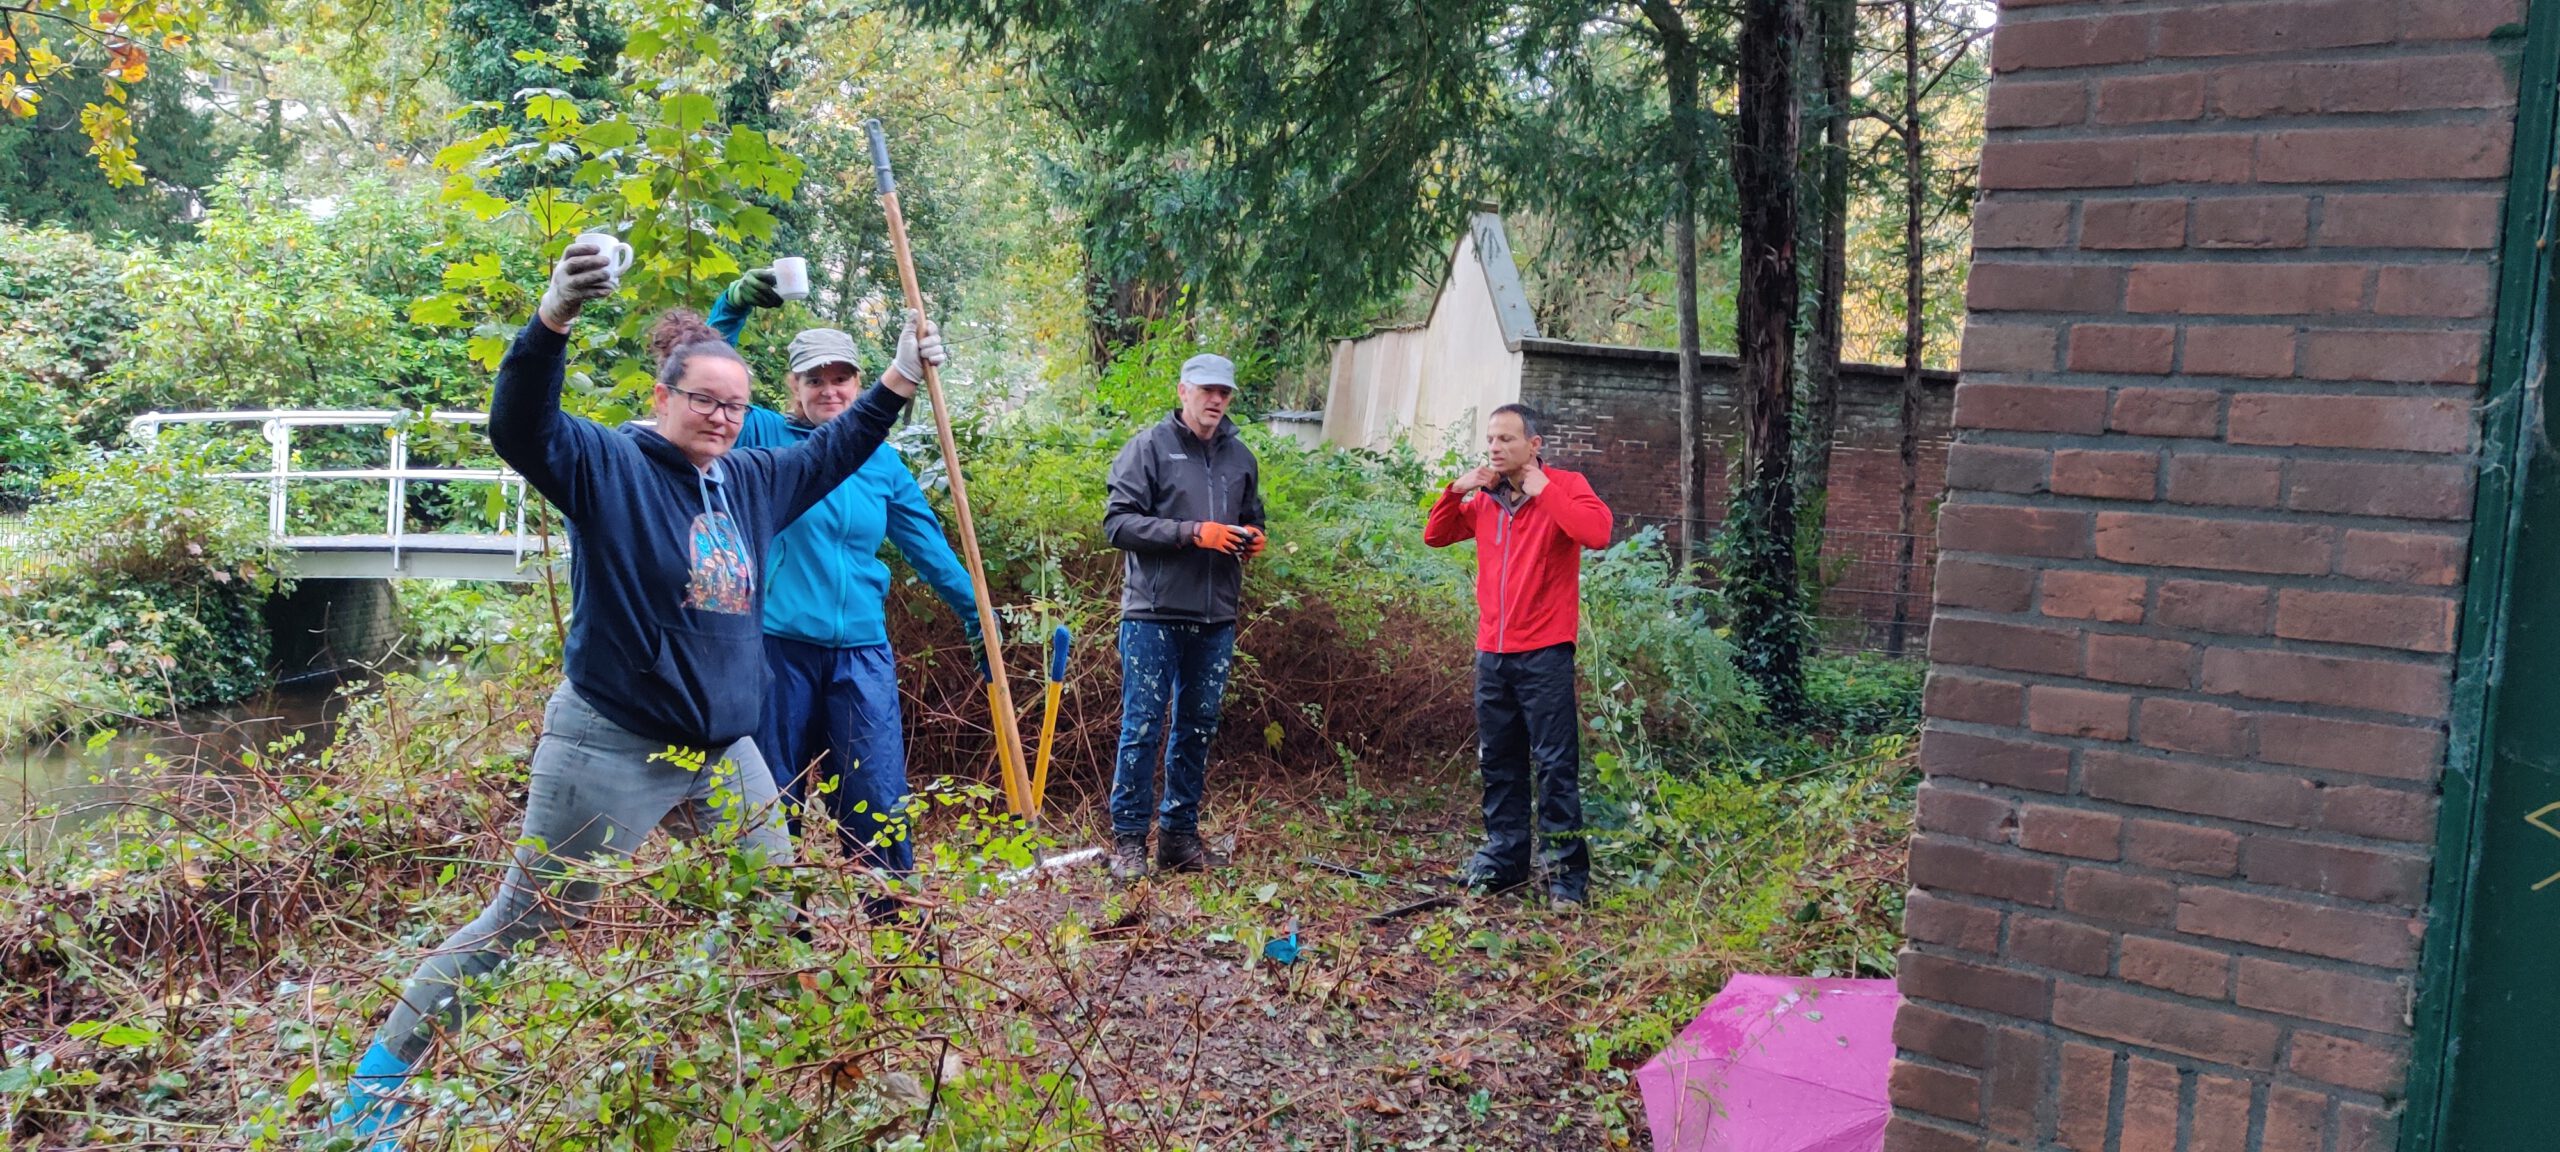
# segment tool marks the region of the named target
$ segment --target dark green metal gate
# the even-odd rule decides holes
[[[2560,1030],[2560,455],[2545,408],[2555,292],[2553,250],[2560,213],[2560,171],[2554,168],[2554,72],[2560,70],[2560,0],[2535,3],[2520,70],[2522,89],[2492,363],[2454,736],[2446,777],[2438,859],[2403,1147],[2431,1152],[2499,1152],[2560,1147],[2560,1131],[2548,1111],[2554,1092],[2543,1042]]]

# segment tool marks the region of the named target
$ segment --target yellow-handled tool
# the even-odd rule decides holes
[[[1062,697],[1063,684],[1069,660],[1072,633],[1064,624],[1054,628],[1050,648],[1049,673],[1045,688],[1045,710],[1036,756],[1036,767],[1031,780],[1032,810],[1036,818],[1045,804],[1045,790]]]

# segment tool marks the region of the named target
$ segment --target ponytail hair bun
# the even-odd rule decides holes
[[[656,379],[660,385],[673,385],[683,378],[691,361],[699,356],[744,363],[742,358],[717,331],[709,327],[701,315],[689,309],[675,308],[664,312],[653,325],[649,337],[650,352],[659,364]]]
[[[663,313],[654,324],[649,335],[649,345],[652,357],[662,365],[679,349],[697,343],[726,343],[719,333],[709,327],[700,314],[686,308],[674,308]]]

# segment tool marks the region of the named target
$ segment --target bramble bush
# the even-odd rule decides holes
[[[127,706],[159,711],[241,698],[266,686],[269,637],[259,611],[266,597],[289,583],[285,559],[271,543],[255,489],[202,482],[201,474],[241,467],[240,458],[222,447],[174,434],[158,449],[93,453],[87,464],[52,477],[26,523],[40,550],[55,558],[22,587],[7,590],[8,615],[22,639],[77,652],[94,681],[64,691],[65,698],[95,701],[106,687]],[[0,733],[0,740],[41,733],[20,730]]]

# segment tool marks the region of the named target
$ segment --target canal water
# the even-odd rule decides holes
[[[101,818],[112,811],[116,802],[131,795],[145,775],[162,772],[221,772],[237,768],[243,751],[265,754],[270,745],[297,732],[304,734],[303,750],[328,747],[348,697],[340,690],[351,681],[322,675],[275,686],[258,696],[229,705],[191,710],[169,717],[129,722],[104,738],[71,737],[0,751],[0,841],[41,842],[59,827]]]

